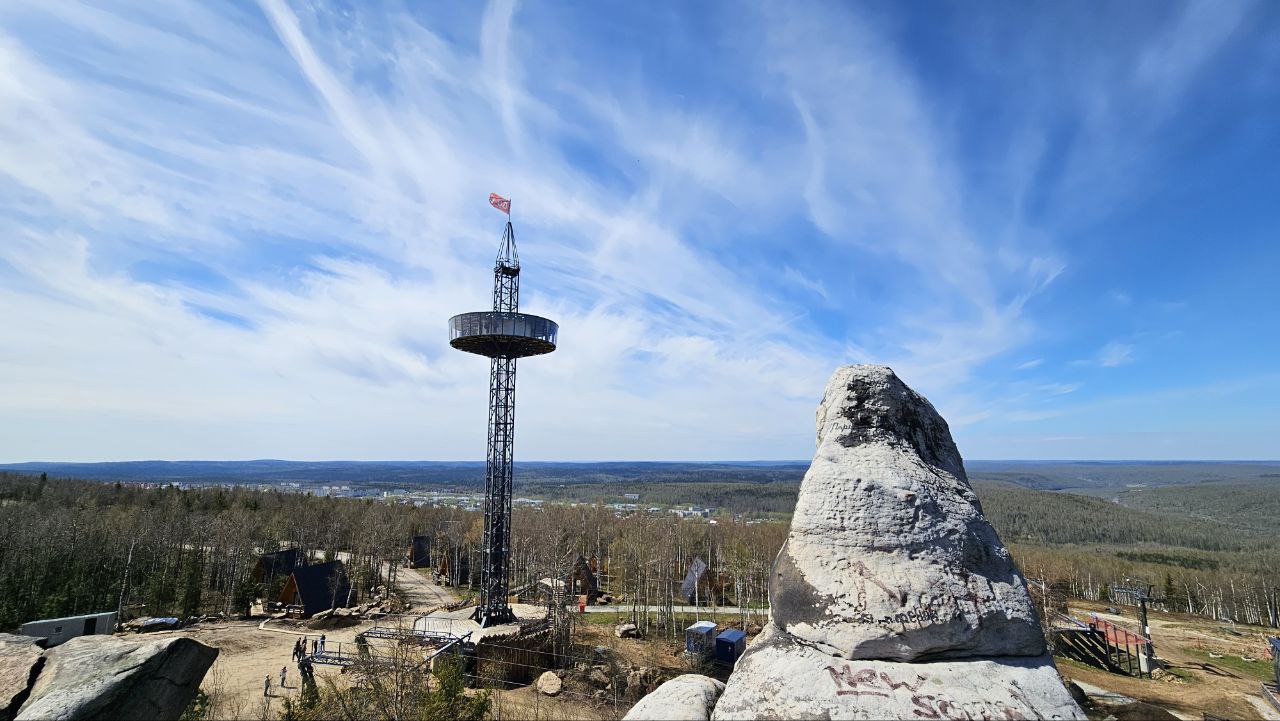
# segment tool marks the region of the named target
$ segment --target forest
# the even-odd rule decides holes
[[[241,614],[255,597],[271,590],[254,584],[251,575],[258,554],[291,545],[303,548],[315,559],[344,559],[358,595],[394,577],[412,535],[427,534],[438,557],[449,558],[464,587],[476,572],[482,524],[479,512],[244,488],[178,488],[52,478],[33,474],[0,473],[0,631],[29,620],[121,608],[125,616]],[[1163,489],[1141,509],[1098,498],[1035,490],[996,481],[974,481],[985,512],[1028,577],[1067,588],[1073,596],[1100,600],[1127,578],[1152,583],[1163,607],[1222,619],[1279,626],[1274,569],[1280,568],[1280,541],[1262,530],[1237,523],[1252,496],[1208,502],[1196,485]],[[517,509],[512,521],[513,589],[543,577],[561,575],[578,555],[595,558],[606,589],[627,604],[663,606],[662,613],[636,615],[635,621],[674,635],[676,593],[693,558],[702,558],[709,566],[703,598],[760,610],[766,603],[770,565],[787,532],[786,520],[758,520],[731,512],[755,498],[757,507],[789,510],[797,487],[792,483],[645,484],[641,495],[704,492],[690,504],[721,506],[715,525],[702,518],[680,519],[668,513],[617,515],[605,505],[607,487],[579,484],[573,496],[598,496],[594,502]],[[746,622],[761,611],[748,609]]]
[[[413,535],[427,534],[442,559],[476,559],[482,532],[481,514],[459,510],[238,488],[157,488],[7,473],[0,475],[0,629],[10,629],[28,620],[121,609],[125,617],[245,613],[251,601],[270,589],[253,583],[251,575],[259,553],[297,546],[315,558],[343,560],[359,597],[394,577]],[[705,558],[716,573],[728,573],[734,598],[757,607],[764,606],[769,567],[787,529],[784,524],[727,521],[713,526],[702,519],[681,520],[669,514],[615,517],[612,509],[598,504],[516,509],[512,530],[513,589],[546,576],[562,575],[578,555],[597,557],[603,577],[628,601],[671,606],[672,591],[679,586],[691,558]],[[479,563],[454,562],[454,572],[465,567],[462,583],[478,582]],[[669,626],[673,615],[659,613],[656,619],[639,618],[640,623]]]

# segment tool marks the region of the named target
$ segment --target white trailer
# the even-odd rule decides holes
[[[103,612],[62,618],[38,620],[23,624],[19,630],[22,635],[49,639],[46,646],[53,647],[77,636],[99,634],[112,634],[116,625],[116,612]]]

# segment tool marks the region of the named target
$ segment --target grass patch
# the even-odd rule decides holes
[[[1053,657],[1055,664],[1060,667],[1064,667],[1080,670],[1086,670],[1099,671],[1097,667],[1072,659],[1062,655],[1055,654]]]
[[[1212,658],[1208,652],[1195,649],[1188,649],[1189,653],[1205,663],[1234,671],[1244,676],[1261,681],[1268,681],[1273,679],[1273,667],[1271,661],[1261,660],[1247,661],[1238,656],[1227,654],[1220,658]]]

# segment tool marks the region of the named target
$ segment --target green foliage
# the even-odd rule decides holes
[[[1135,510],[1101,499],[1066,493],[1033,490],[1006,483],[976,480],[973,485],[981,500],[984,512],[1006,541],[1058,544],[1092,543],[1114,545],[1130,545],[1155,544],[1213,551],[1242,551],[1275,546],[1277,541],[1273,536],[1242,531],[1211,519],[1191,518],[1152,511]]]
[[[201,603],[203,572],[203,565],[198,554],[192,554],[191,558],[187,561],[184,576],[182,596],[180,605],[183,618],[196,615],[200,611]]]
[[[208,696],[203,689],[198,689],[195,695],[179,717],[179,721],[204,721],[210,717],[209,715],[211,711],[210,700]]]
[[[135,615],[185,616],[219,612],[246,613],[256,590],[250,576],[260,549],[278,548],[284,538],[315,552],[342,550],[352,554],[347,565],[370,585],[385,583],[386,569],[401,557],[409,528],[453,511],[321,499],[299,494],[262,493],[254,489],[173,489],[97,483],[0,472],[0,632],[34,619],[115,610],[123,597],[124,620]]]
[[[536,496],[551,501],[589,503],[600,501],[606,503],[630,503],[642,507],[713,507],[723,512],[761,517],[773,516],[788,517],[795,506],[799,485],[798,480],[769,482],[651,482],[620,484],[616,483],[591,483],[559,484],[530,482],[519,489],[519,494]],[[627,499],[624,494],[638,494],[640,499]]]
[[[1219,658],[1211,657],[1207,652],[1192,648],[1189,653],[1207,664],[1230,669],[1244,674],[1253,679],[1261,681],[1274,681],[1274,667],[1270,661],[1256,659],[1248,660],[1236,655],[1226,654]]]
[[[1162,552],[1154,551],[1117,551],[1116,556],[1127,560],[1193,569],[1210,570],[1218,568],[1220,563],[1217,559],[1185,553]]]
[[[299,701],[286,700],[279,718],[283,721],[316,721],[332,719],[347,721],[370,719],[376,721],[484,721],[488,718],[491,700],[488,691],[468,692],[465,686],[465,676],[459,661],[442,657],[437,660],[435,674],[426,673],[411,658],[411,654],[401,654],[388,662],[359,664],[352,673],[358,678],[350,685],[340,685],[330,677],[324,678],[321,688],[305,684]]]
[[[458,721],[484,721],[487,717],[491,701],[489,691],[480,691],[469,696],[466,692],[461,661],[450,660],[438,664],[435,674],[436,684],[428,694],[424,707],[424,719],[458,719]]]
[[[1153,488],[1130,489],[1119,495],[1120,502],[1129,507],[1183,517],[1210,518],[1239,532],[1251,534],[1274,534],[1275,519],[1280,516],[1280,480],[1269,478],[1244,482],[1220,482]]]

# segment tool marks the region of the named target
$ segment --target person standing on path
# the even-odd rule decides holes
[[[326,638],[324,634],[322,634],[319,639],[319,653],[323,653],[325,649],[325,642]]]
[[[286,683],[287,667],[282,667],[279,673],[279,684],[281,689],[287,688]]]
[[[271,678],[269,673],[265,678],[264,683],[264,697],[270,696],[271,684]]]

